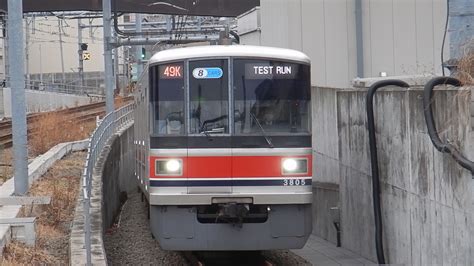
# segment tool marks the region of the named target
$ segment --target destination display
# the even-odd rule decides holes
[[[293,79],[296,77],[298,70],[298,66],[294,64],[271,65],[267,64],[245,64],[245,69],[246,79]]]
[[[163,65],[159,66],[159,78],[162,79],[179,79],[183,78],[183,65],[181,64],[174,64],[172,65]]]

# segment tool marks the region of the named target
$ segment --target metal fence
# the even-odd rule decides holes
[[[117,132],[117,130],[133,120],[134,103],[132,103],[106,115],[101,121],[91,136],[88,147],[88,151],[82,179],[83,186],[82,188],[83,196],[85,227],[84,225],[85,237],[85,244],[87,260],[87,265],[91,265],[91,232],[90,209],[90,200],[92,188],[92,179],[94,168],[98,160],[103,149],[112,135]]]
[[[78,73],[74,72],[72,73],[65,73],[64,76],[60,73],[30,74],[26,82],[26,86],[34,90],[57,92],[59,93],[76,94],[80,95],[82,94],[105,95],[104,82],[104,76],[103,72],[84,72],[83,84],[81,86],[81,79]]]

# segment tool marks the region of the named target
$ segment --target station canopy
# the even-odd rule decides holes
[[[112,0],[112,11],[128,13],[146,13],[165,14],[184,15],[207,16],[214,16],[233,17],[243,13],[259,5],[260,0],[165,0],[161,1],[153,0]],[[102,11],[102,0],[23,0],[23,12],[48,12],[71,11]],[[7,11],[7,0],[0,0],[0,9]]]

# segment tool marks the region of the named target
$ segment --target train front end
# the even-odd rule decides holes
[[[216,46],[207,48],[182,48],[173,59],[173,50],[159,53],[149,68],[149,126],[150,132],[148,162],[149,175],[145,182],[150,208],[150,226],[153,234],[164,250],[251,250],[294,249],[303,247],[312,230],[312,159],[311,136],[310,69],[309,59],[299,52],[273,48],[259,48],[229,46],[223,47]]]

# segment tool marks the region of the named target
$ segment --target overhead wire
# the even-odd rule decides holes
[[[36,28],[35,31],[38,31],[43,33],[52,34],[58,34],[57,31],[58,30],[52,30],[57,28],[55,26],[38,21],[36,21],[36,24],[42,26],[46,27],[50,30],[49,31],[41,30]],[[76,39],[79,37],[74,34],[66,33],[63,29],[63,37],[67,37]],[[91,38],[86,36],[82,36],[83,39],[96,40],[102,41],[102,38],[97,37]],[[76,26],[72,26],[68,24],[69,25],[65,26],[63,24],[63,27],[69,28],[73,30],[78,30],[78,27]],[[95,31],[98,29],[97,28],[93,30]]]

